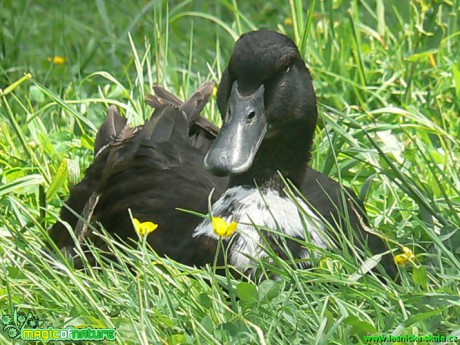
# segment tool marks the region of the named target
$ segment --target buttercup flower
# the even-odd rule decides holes
[[[236,231],[238,224],[237,222],[233,222],[229,223],[224,219],[220,217],[212,217],[212,223],[214,232],[219,236],[227,238],[229,237]]]
[[[64,64],[66,62],[66,58],[61,56],[55,56],[51,57],[48,57],[48,61],[52,62],[53,64],[60,65]]]
[[[397,265],[401,266],[403,266],[408,263],[406,262],[411,262],[415,259],[415,255],[412,251],[412,250],[407,247],[403,247],[403,254],[396,255],[394,258],[394,261]]]
[[[134,227],[137,233],[142,236],[146,236],[158,228],[158,224],[149,221],[145,222],[141,222],[137,219],[133,217],[133,221]]]

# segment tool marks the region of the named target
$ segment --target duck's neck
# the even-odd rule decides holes
[[[230,177],[229,186],[246,186],[253,187],[256,185],[262,189],[271,189],[281,192],[284,188],[283,178],[290,180],[298,189],[301,186],[310,157],[313,143],[314,129],[306,129],[305,126],[290,126],[285,129],[279,131],[277,135],[263,141],[257,153],[251,168],[243,174]]]

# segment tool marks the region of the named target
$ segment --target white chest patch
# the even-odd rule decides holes
[[[305,203],[299,197],[295,201],[280,195],[277,191],[271,190],[262,191],[255,188],[247,188],[238,186],[228,189],[212,207],[213,216],[221,217],[228,222],[238,222],[238,227],[236,232],[239,236],[234,239],[229,258],[231,264],[237,267],[246,267],[252,262],[250,258],[259,259],[268,256],[262,248],[267,246],[261,235],[267,238],[273,236],[273,232],[264,230],[266,228],[283,233],[287,236],[309,241],[316,246],[328,248],[322,234],[324,227],[321,221]],[[194,237],[207,236],[217,240],[218,236],[214,233],[211,221],[206,219],[195,228]],[[300,252],[292,253],[296,258],[308,258],[310,253],[303,247]],[[302,208],[303,212],[298,211]]]

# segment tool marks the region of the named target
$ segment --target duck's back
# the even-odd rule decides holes
[[[134,237],[131,220],[128,216],[128,208],[140,222],[151,221],[159,225],[159,229],[149,236],[149,242],[160,255],[166,255],[184,263],[199,264],[198,259],[189,259],[193,252],[200,254],[190,243],[194,229],[201,219],[176,209],[180,208],[205,213],[207,212],[208,197],[212,189],[215,188],[214,198],[218,197],[226,187],[226,179],[218,178],[209,174],[203,167],[202,161],[205,153],[203,149],[194,147],[184,135],[188,130],[183,129],[187,124],[180,110],[172,106],[167,106],[154,116],[159,116],[158,121],[150,135],[148,122],[136,142],[124,143],[129,147],[123,148],[131,155],[122,157],[104,176],[97,191],[100,196],[94,215],[94,220],[100,221],[107,229],[123,238]],[[129,146],[137,146],[132,152]]]
[[[97,144],[105,147],[97,156],[84,179],[72,192],[67,204],[91,223],[101,223],[107,231],[124,240],[137,238],[128,211],[141,222],[151,221],[159,225],[158,229],[148,237],[148,241],[158,253],[188,264],[197,264],[209,262],[214,255],[215,245],[208,246],[207,241],[193,239],[191,235],[201,218],[176,210],[181,208],[203,213],[207,213],[208,197],[211,191],[215,188],[214,198],[218,197],[227,186],[227,179],[213,176],[203,168],[203,158],[214,136],[202,124],[214,126],[199,116],[213,89],[210,83],[201,88],[187,101],[182,103],[177,99],[149,96],[156,109],[150,120],[143,126],[134,129],[128,126],[117,129],[118,133],[114,135],[112,130],[108,131],[107,138],[98,134]],[[52,227],[51,238],[61,247],[73,248],[73,240],[62,224],[58,222]],[[64,207],[61,213],[61,218],[69,223],[77,231],[77,237],[89,237],[100,246],[105,246],[86,229],[83,235],[78,233],[82,222]],[[111,124],[102,126],[100,132],[112,127],[112,120]]]

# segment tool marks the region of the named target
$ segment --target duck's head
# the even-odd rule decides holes
[[[236,43],[228,66],[219,85],[217,103],[223,118],[222,128],[204,160],[206,168],[214,174],[220,176],[242,174],[250,169],[259,150],[267,142],[282,141],[294,133],[300,136],[304,135],[310,143],[305,143],[303,138],[299,138],[299,145],[311,144],[317,119],[316,99],[309,72],[294,42],[285,35],[266,30],[259,30],[242,35]]]

